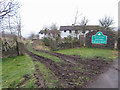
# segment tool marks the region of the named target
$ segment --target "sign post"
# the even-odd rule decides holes
[[[98,32],[94,35],[92,35],[92,42],[91,40],[92,44],[107,44],[107,36],[105,34],[104,36],[102,32]]]

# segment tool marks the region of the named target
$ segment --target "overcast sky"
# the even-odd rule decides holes
[[[74,22],[75,16],[78,9],[78,16],[77,23],[81,22],[80,21],[84,16],[88,18],[89,22],[88,24],[91,25],[99,25],[98,19],[105,17],[103,16],[109,16],[114,19],[115,24],[112,26],[117,27],[118,25],[118,1],[120,1],[120,0],[20,0],[22,3],[23,4],[21,8],[22,24],[23,24],[22,33],[23,36],[26,37],[30,35],[30,33],[37,33],[41,30],[46,26],[50,26],[52,23],[56,23],[56,24],[58,27],[68,25],[72,25]]]

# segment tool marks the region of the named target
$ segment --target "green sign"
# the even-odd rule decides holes
[[[107,36],[105,34],[104,36],[102,32],[98,32],[94,35],[92,35],[92,43],[95,44],[107,44]]]

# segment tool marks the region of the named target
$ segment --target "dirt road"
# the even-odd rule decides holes
[[[43,57],[32,53],[30,52],[27,53],[31,56],[31,57],[36,59],[37,62],[41,62],[43,64],[52,71],[59,80],[59,82],[57,86],[55,87],[62,87],[66,88],[67,87],[75,87],[73,88],[77,87],[81,88],[86,87],[86,86],[89,81],[90,80],[95,78],[93,77],[95,77],[101,73],[101,71],[105,68],[103,67],[109,66],[108,62],[107,62],[101,58],[97,58],[97,57],[93,59],[88,59],[88,58],[83,60],[83,59],[77,56],[71,56],[57,53],[53,52],[49,52],[42,50],[37,50],[40,51],[42,53],[47,53],[51,55],[55,56],[62,59],[65,63],[61,63],[57,64],[52,60],[48,58]],[[80,68],[80,70],[77,69]]]

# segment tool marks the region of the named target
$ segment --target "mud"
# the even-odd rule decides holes
[[[34,75],[37,80],[37,81],[34,83],[38,85],[38,88],[46,88],[46,85],[44,80],[39,70],[39,66],[35,65],[35,70],[36,68],[37,76],[35,73]]]
[[[80,59],[80,57],[76,57],[75,59],[75,56],[72,56],[59,53],[51,52],[50,52],[43,50],[35,50],[37,51],[44,52],[42,53],[47,53],[51,55],[53,55],[59,58],[60,58],[65,61],[71,64],[77,64],[76,59]]]
[[[38,50],[41,52],[47,53],[53,55],[54,55],[62,59],[67,62],[69,63],[60,63],[59,65],[57,64],[52,60],[51,59],[40,56],[37,55],[30,52],[27,53],[31,56],[31,57],[36,59],[38,61],[42,63],[48,68],[52,71],[59,80],[58,86],[55,87],[59,87],[67,88],[71,87],[69,88],[74,88],[78,87],[81,88],[85,87],[88,82],[89,82],[88,78],[91,79],[92,79],[98,75],[98,74],[102,73],[102,69],[107,66],[109,66],[109,63],[100,58],[91,59],[87,59],[85,60],[84,58],[84,60],[78,56],[75,55],[73,56],[66,55],[52,52],[42,51],[44,50]],[[75,69],[73,68],[76,67],[80,67],[78,66],[82,66],[81,70]]]

